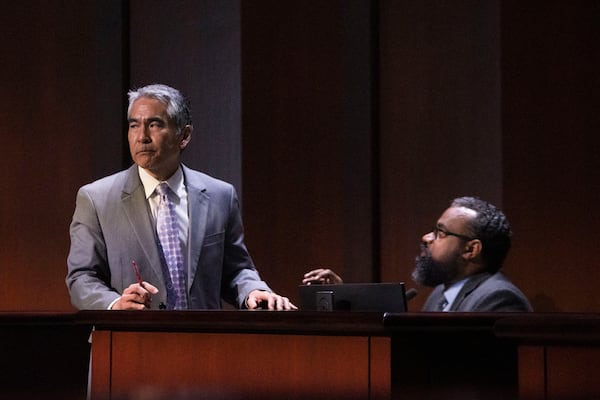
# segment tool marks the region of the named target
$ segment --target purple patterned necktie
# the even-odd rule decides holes
[[[169,271],[171,283],[167,283],[168,293],[168,302],[174,309],[187,309],[187,297],[186,282],[184,270],[183,255],[181,243],[179,239],[177,219],[175,212],[175,205],[170,199],[168,194],[170,189],[167,183],[161,182],[156,188],[160,198],[157,215],[157,232],[159,239],[161,248]],[[169,299],[172,295],[175,299]]]

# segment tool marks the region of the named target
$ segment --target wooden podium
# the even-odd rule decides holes
[[[498,341],[492,329],[500,315],[416,314],[403,314],[325,312],[214,311],[150,311],[146,312],[80,312],[83,321],[93,326],[91,390],[92,400],[117,399],[299,399],[439,399],[472,398],[499,399],[516,398],[518,392],[517,347],[512,341]]]
[[[252,311],[150,311],[146,312],[86,312],[80,316],[95,326],[92,343],[91,398],[98,399],[369,399],[389,399],[391,391],[390,339],[382,323],[382,314],[362,313],[349,314]]]

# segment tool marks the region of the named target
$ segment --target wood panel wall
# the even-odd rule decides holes
[[[114,118],[122,113],[122,7],[118,2],[80,2],[58,1],[26,1],[7,4],[0,15],[3,59],[0,63],[0,111],[1,141],[4,154],[2,158],[1,179],[2,183],[0,237],[0,310],[58,310],[71,309],[64,280],[66,273],[66,259],[69,243],[69,227],[78,186],[120,168],[122,155],[121,118]]]
[[[409,280],[419,240],[454,196],[476,194],[504,207],[515,231],[515,243],[505,270],[524,290],[539,311],[598,311],[600,300],[594,293],[599,280],[596,258],[599,189],[598,169],[599,1],[502,2],[389,0],[262,2],[218,1],[24,1],[8,5],[0,17],[5,57],[0,64],[0,119],[4,149],[0,268],[0,310],[71,310],[64,282],[69,241],[68,230],[78,186],[125,167],[130,162],[125,143],[125,93],[128,88],[156,81],[176,85],[192,98],[197,129],[185,162],[234,183],[242,196],[248,246],[263,275],[275,289],[295,299],[302,272],[316,265],[333,266],[349,281]],[[428,292],[423,289],[410,307],[418,311]]]
[[[600,40],[600,1],[548,2],[527,2],[510,1],[502,3],[502,64],[503,177],[505,205],[513,223],[516,237],[510,265],[520,285],[533,301],[537,309],[548,311],[600,311],[600,298],[597,294],[600,276],[597,248],[600,235],[596,228],[600,223],[598,207],[600,200]]]
[[[242,194],[241,145],[241,111],[240,4],[239,0],[189,0],[170,2],[158,0],[130,0],[129,23],[129,59],[130,88],[155,83],[164,83],[180,89],[191,101],[194,124],[192,139],[184,154],[184,161],[189,167],[201,170],[233,184]]]
[[[380,180],[382,276],[384,280],[405,280],[412,285],[410,276],[423,234],[430,232],[438,218],[453,198],[467,195],[478,196],[502,207],[502,135],[500,115],[500,10],[497,2],[464,1],[460,2],[416,1],[380,2],[380,115],[381,169]],[[417,288],[421,293],[413,300],[412,309],[419,310],[428,293],[429,289]]]
[[[243,105],[243,155],[244,209],[248,243],[256,263],[265,271],[264,276],[276,289],[296,298],[303,273],[318,266],[331,266],[349,280],[370,281],[377,277],[378,271],[373,269],[376,245],[374,225],[375,192],[372,99],[372,53],[371,16],[373,11],[367,2],[327,1],[280,2],[275,0],[256,3],[243,3],[242,15]]]

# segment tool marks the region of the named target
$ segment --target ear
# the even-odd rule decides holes
[[[190,125],[186,125],[182,130],[181,134],[180,135],[180,142],[179,146],[181,150],[185,149],[191,140],[193,129],[194,128]]]
[[[480,240],[478,239],[475,239],[468,241],[465,245],[463,256],[466,260],[472,260],[476,258],[481,254],[482,250],[482,244]]]

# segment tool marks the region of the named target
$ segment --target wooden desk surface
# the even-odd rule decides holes
[[[86,389],[89,354],[88,335],[95,326],[99,366],[105,364],[104,384],[113,383],[122,389],[130,383],[128,376],[115,369],[120,365],[135,369],[149,363],[155,365],[146,371],[144,383],[169,382],[162,372],[163,359],[169,365],[178,366],[177,359],[167,360],[172,349],[190,366],[198,362],[202,348],[209,360],[204,376],[225,387],[233,369],[239,375],[252,366],[255,357],[273,363],[269,374],[276,376],[278,396],[289,386],[301,391],[306,379],[337,390],[356,389],[359,398],[367,389],[372,398],[393,398],[398,394],[421,396],[425,393],[441,400],[456,395],[468,396],[475,391],[496,392],[503,395],[517,389],[520,399],[600,398],[600,381],[595,376],[600,367],[600,314],[582,314],[562,313],[538,314],[408,313],[397,314],[342,312],[302,312],[230,311],[163,311],[132,312],[122,311],[38,312],[0,312],[0,350],[5,361],[0,369],[0,388],[3,394],[17,398],[42,396],[48,399],[82,399]],[[270,391],[270,381],[252,377],[237,380]],[[489,381],[490,372],[489,367],[502,374],[496,381]],[[198,374],[181,378],[193,383]],[[294,372],[295,380],[287,377],[286,369]],[[318,396],[323,392],[316,390],[303,393]],[[281,373],[274,366],[285,365]],[[162,358],[153,362],[153,354]],[[231,389],[246,389],[243,385]]]
[[[341,312],[315,312],[251,310],[211,311],[162,311],[155,310],[142,312],[128,311],[79,311],[77,318],[78,322],[95,326],[96,330],[160,331],[201,332],[258,333],[275,333],[355,335],[363,335],[384,336],[388,334],[383,322],[383,313]]]

